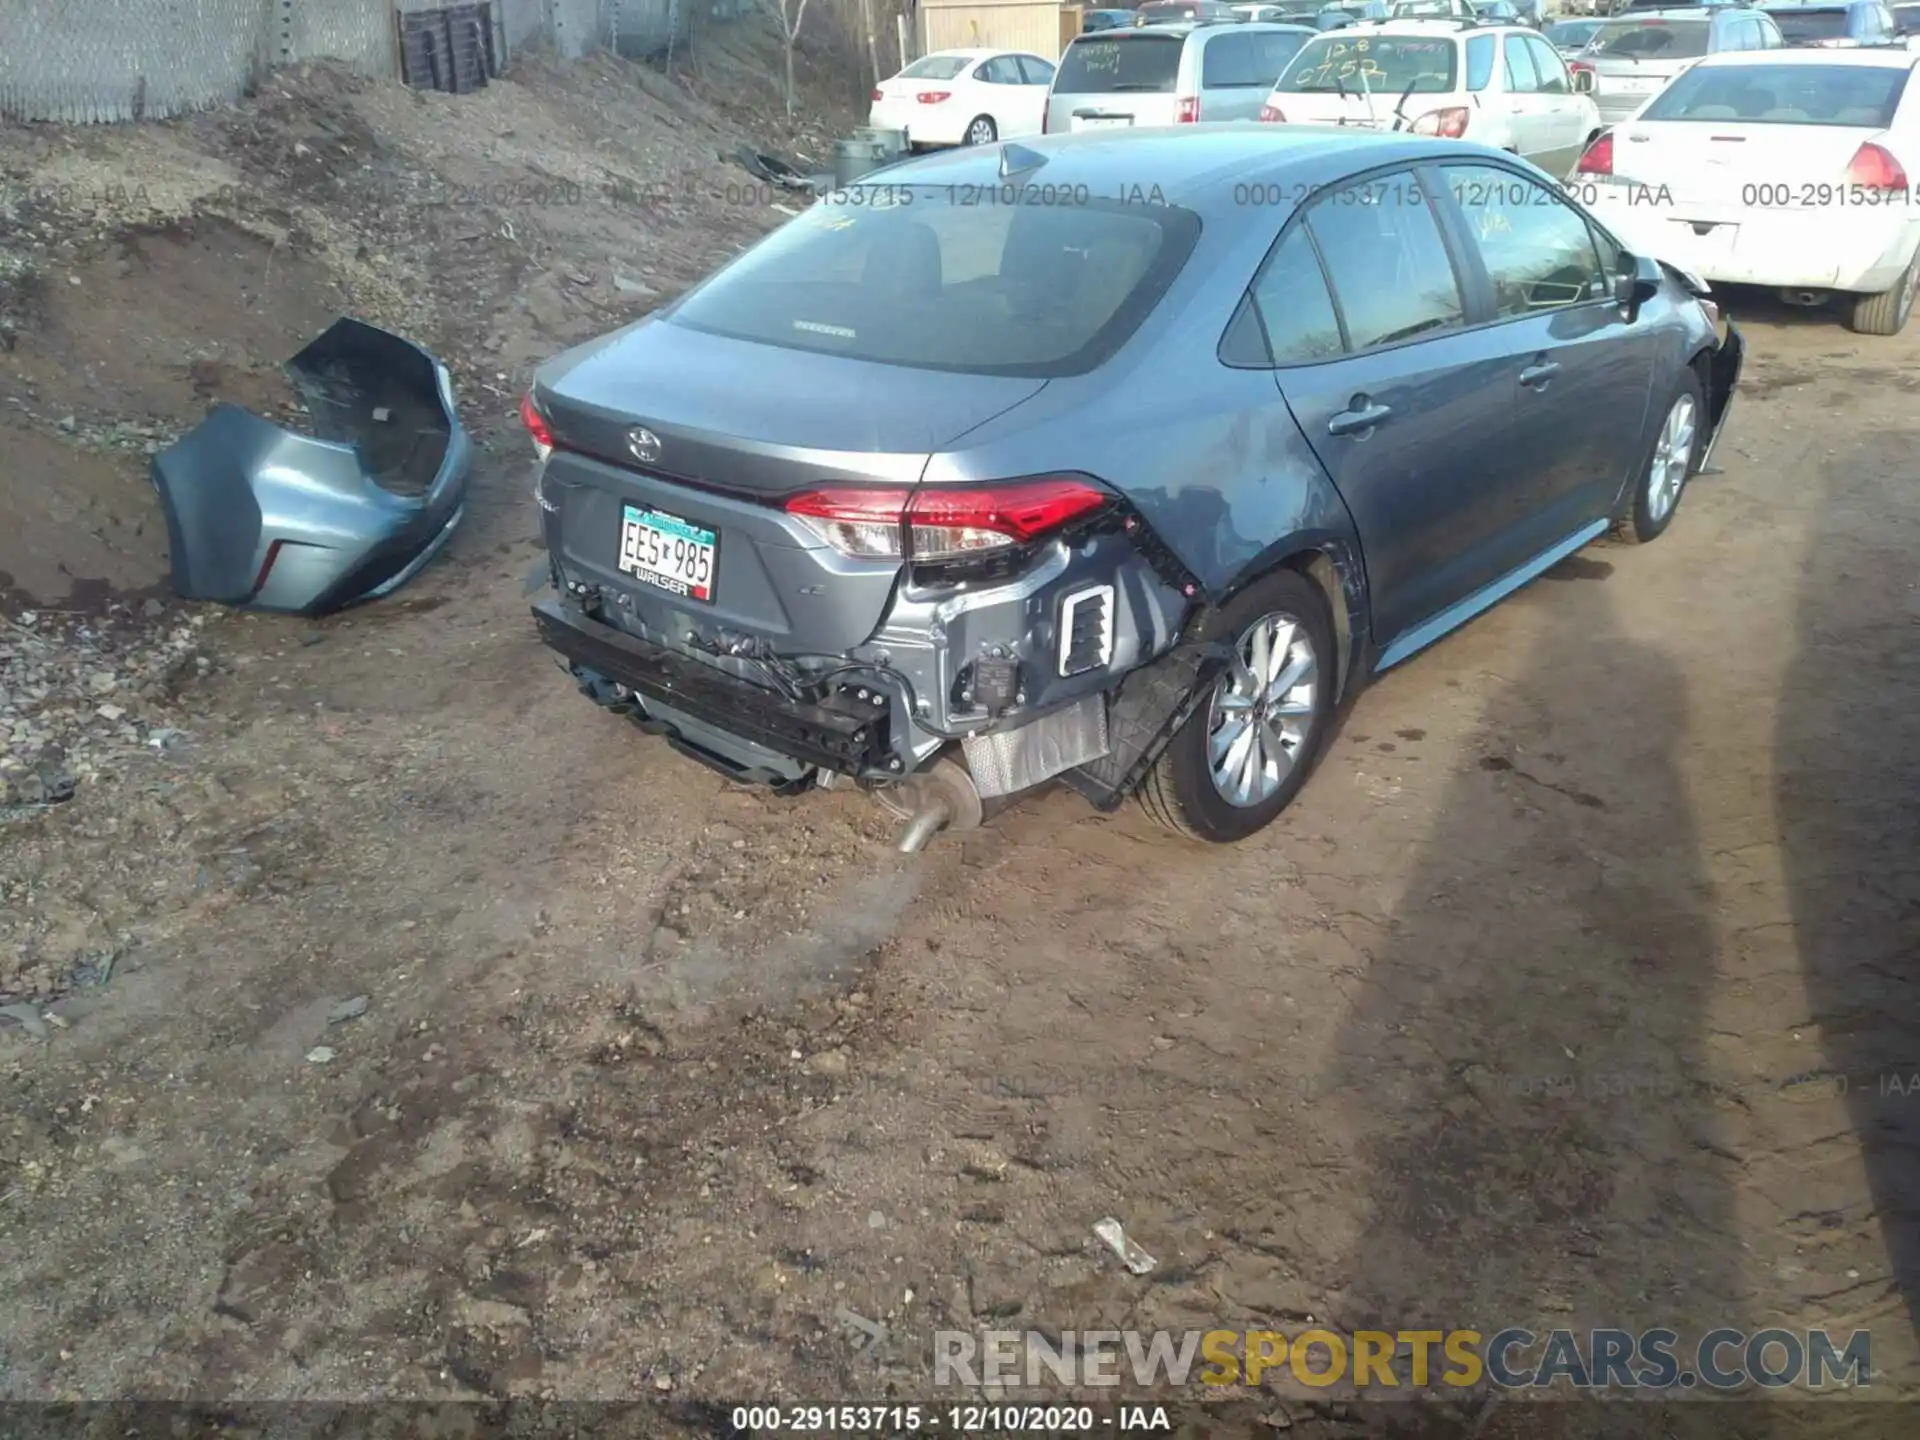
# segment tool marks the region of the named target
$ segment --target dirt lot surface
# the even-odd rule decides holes
[[[1727,440],[1668,536],[1649,548],[1594,547],[1364,695],[1287,820],[1245,847],[1203,851],[1056,793],[910,859],[859,795],[781,801],[729,787],[581,699],[533,639],[522,578],[538,556],[524,445],[503,423],[529,361],[654,303],[780,216],[725,198],[737,123],[612,64],[529,76],[460,103],[307,72],[240,112],[145,130],[0,135],[0,165],[16,182],[11,339],[0,351],[0,564],[16,589],[0,623],[0,739],[39,768],[90,756],[71,801],[0,810],[0,1004],[0,1254],[0,1393],[7,1397],[649,1397],[666,1403],[927,1393],[935,1329],[1566,1327],[1872,1329],[1876,1395],[1920,1394],[1920,995],[1920,736],[1916,332],[1888,342],[1748,299],[1749,365]],[[451,554],[390,602],[321,623],[185,611],[164,598],[165,539],[140,473],[146,452],[221,397],[278,405],[276,366],[343,304],[442,346],[490,444]],[[653,176],[702,173],[652,208],[379,202],[424,186]],[[139,183],[161,214],[89,225],[57,187]],[[1090,1231],[1117,1216],[1158,1265],[1130,1276]],[[1297,1427],[1330,1423],[1328,1406],[1288,1378],[1268,1398]]]

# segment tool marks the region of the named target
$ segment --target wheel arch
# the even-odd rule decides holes
[[[1292,570],[1313,584],[1326,602],[1333,625],[1337,653],[1336,697],[1347,696],[1370,639],[1367,586],[1363,561],[1358,547],[1341,536],[1290,536],[1247,565],[1219,598],[1220,605],[1263,578],[1281,570]]]

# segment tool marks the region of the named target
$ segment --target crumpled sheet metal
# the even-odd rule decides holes
[[[389,594],[416,575],[449,539],[463,515],[473,446],[460,424],[448,370],[418,345],[358,320],[343,317],[287,363],[287,370],[312,419],[314,435],[300,434],[235,405],[220,405],[196,428],[153,459],[151,478],[162,502],[169,533],[174,589],[182,598],[312,616]]]

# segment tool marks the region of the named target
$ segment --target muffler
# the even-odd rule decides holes
[[[978,828],[983,821],[983,803],[979,792],[967,770],[950,759],[943,758],[897,783],[871,792],[882,806],[905,821],[895,845],[899,853],[919,853],[942,831],[963,831]]]

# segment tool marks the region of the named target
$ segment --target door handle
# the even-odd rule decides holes
[[[1328,425],[1329,434],[1335,436],[1362,434],[1368,432],[1391,415],[1391,407],[1377,404],[1365,404],[1365,397],[1355,397],[1352,407],[1332,417]]]
[[[1519,378],[1520,385],[1531,388],[1543,388],[1561,371],[1561,366],[1556,362],[1538,362],[1521,371]]]

